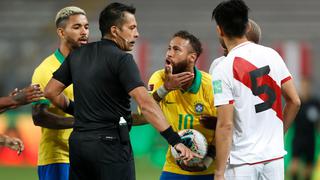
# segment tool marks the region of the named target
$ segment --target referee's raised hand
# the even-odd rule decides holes
[[[173,72],[173,68],[171,64],[166,64],[165,67],[165,75],[164,88],[168,91],[169,91],[181,88],[194,78],[194,74],[190,72],[183,72],[175,74],[171,73]]]

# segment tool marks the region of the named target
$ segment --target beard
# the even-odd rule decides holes
[[[79,47],[82,45],[77,41],[75,40],[70,37],[68,37],[66,38],[67,44],[72,48],[70,49],[74,49]]]
[[[187,60],[183,60],[185,61],[182,61],[176,64],[173,64],[172,69],[172,74],[177,74],[182,72],[186,72],[187,71],[187,67],[188,65]]]

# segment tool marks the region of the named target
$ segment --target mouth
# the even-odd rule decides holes
[[[172,65],[172,61],[171,63],[170,59],[166,59],[165,62],[166,65]]]
[[[78,40],[80,43],[81,44],[87,44],[88,42],[88,38],[81,38]]]
[[[129,43],[132,47],[133,45],[134,47],[135,41],[131,41]]]

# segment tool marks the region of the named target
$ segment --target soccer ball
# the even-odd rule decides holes
[[[205,137],[198,131],[193,129],[185,129],[178,132],[182,140],[182,143],[192,151],[202,156],[204,158],[207,153],[207,141]],[[174,147],[171,146],[171,152],[172,156],[177,160],[175,161],[179,164],[182,163],[182,160],[179,160],[180,156],[179,154]],[[202,159],[196,157],[189,161],[188,162],[187,166],[191,167],[196,166],[197,166],[198,163],[202,162]]]

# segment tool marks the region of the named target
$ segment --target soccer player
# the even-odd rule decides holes
[[[42,99],[35,103],[32,108],[32,116],[35,125],[41,127],[42,134],[40,144],[38,160],[38,174],[40,180],[67,180],[69,176],[69,150],[68,141],[73,125],[74,121],[73,117],[64,112],[54,105],[47,99]],[[60,67],[67,55],[74,49],[88,42],[89,26],[86,14],[83,10],[77,7],[72,6],[70,7],[66,7],[60,10],[56,15],[55,22],[59,39],[60,40],[59,47],[55,52],[46,58],[35,70],[31,82],[40,84],[40,87],[44,89],[46,85],[51,78],[53,72]],[[71,84],[63,93],[69,98],[73,100],[73,87]],[[72,110],[68,110],[67,113],[72,114]]]
[[[216,163],[215,180],[231,179],[235,180],[244,179],[261,179],[284,180],[284,164],[283,157],[286,153],[283,142],[284,134],[290,126],[296,115],[299,109],[300,101],[294,85],[293,80],[283,60],[277,52],[270,48],[259,45],[248,41],[245,35],[246,30],[248,26],[248,6],[241,0],[230,0],[222,2],[213,10],[212,17],[217,23],[217,34],[224,42],[229,52],[227,56],[213,71],[214,103],[217,108],[218,120],[215,134],[216,140]],[[286,103],[283,109],[281,100],[282,94]]]
[[[259,25],[254,21],[251,19],[249,19],[249,29],[246,33],[246,37],[248,41],[255,42],[253,43],[259,44],[259,42],[261,38],[261,29]],[[209,70],[209,74],[213,75],[212,74],[213,68],[214,68],[227,56],[228,52],[223,40],[221,39],[219,39],[221,45],[224,51],[224,55],[220,57],[215,59],[211,64]]]
[[[99,19],[99,27],[102,37],[101,41],[94,42],[73,51],[66,59],[60,68],[53,74],[53,78],[50,80],[45,89],[45,96],[62,109],[66,109],[70,108],[70,100],[60,93],[73,82],[74,87],[75,103],[74,111],[75,117],[75,123],[74,128],[69,140],[70,150],[70,179],[83,180],[93,179],[98,180],[112,179],[116,180],[120,179],[131,180],[135,179],[135,169],[132,149],[129,136],[129,131],[131,127],[132,121],[130,109],[130,97],[134,98],[139,106],[143,115],[163,136],[168,142],[171,145],[180,152],[181,158],[187,161],[199,156],[182,144],[179,136],[170,126],[163,115],[160,108],[148,93],[140,77],[137,66],[131,54],[126,52],[132,50],[139,35],[135,15],[135,8],[121,3],[111,3],[101,11]]]
[[[199,70],[195,66],[196,62],[202,51],[201,43],[195,36],[186,31],[178,31],[171,39],[167,50],[165,62],[165,68],[157,71],[150,78],[148,86],[155,100],[157,100],[165,116],[175,131],[178,131],[184,129],[195,129],[202,133],[206,138],[211,146],[213,142],[214,134],[214,129],[208,130],[201,125],[199,120],[202,115],[211,116],[216,116],[216,112],[213,108],[213,93],[212,80],[209,74]],[[203,180],[208,179],[212,180],[214,176],[214,163],[211,163],[214,157],[205,157],[205,161],[206,163],[199,166],[189,168],[185,166],[180,167],[172,155],[169,147],[168,149],[165,164],[160,178],[161,180],[170,179],[186,179],[190,180],[195,179]],[[209,147],[210,151],[213,151],[213,147]],[[210,155],[213,156],[212,152]]]

